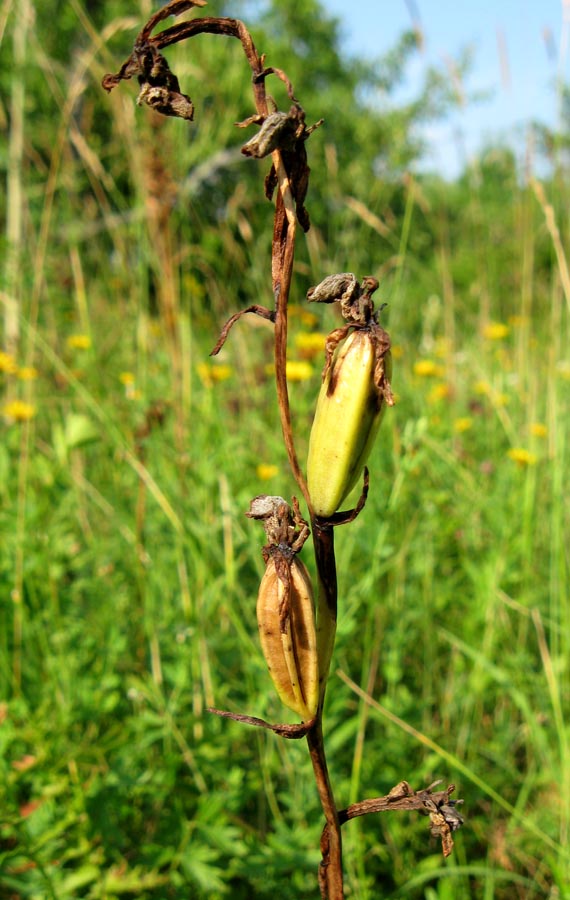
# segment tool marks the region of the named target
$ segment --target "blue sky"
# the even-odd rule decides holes
[[[425,47],[409,68],[405,90],[412,97],[421,83],[422,71],[431,64],[449,72],[449,62],[468,46],[473,50],[473,67],[465,86],[467,94],[484,91],[490,98],[456,112],[445,122],[428,127],[426,134],[431,150],[425,165],[451,177],[455,176],[464,162],[495,137],[507,138],[523,153],[525,145],[524,123],[533,118],[554,126],[558,118],[557,84],[562,77],[567,83],[569,74],[570,0],[450,0],[322,0],[324,7],[344,22],[344,47],[350,54],[381,55],[393,46],[401,32],[411,27],[415,17],[423,35]]]

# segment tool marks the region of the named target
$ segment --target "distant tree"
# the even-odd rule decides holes
[[[25,71],[18,73],[25,83],[26,105],[24,178],[30,189],[28,228],[36,230],[44,200],[43,187],[56,153],[60,152],[57,225],[82,243],[86,235],[97,233],[101,242],[109,238],[109,252],[117,253],[116,238],[122,228],[129,237],[121,246],[134,254],[141,234],[131,223],[147,219],[149,192],[161,206],[160,216],[184,246],[194,248],[183,260],[184,271],[200,283],[214,258],[223,284],[240,268],[256,269],[261,248],[251,235],[268,233],[258,222],[271,211],[263,196],[261,176],[268,166],[243,159],[238,148],[254,131],[234,128],[234,120],[252,113],[249,79],[237,42],[217,42],[201,35],[188,46],[171,48],[166,54],[184,89],[196,102],[195,122],[160,121],[143,109],[134,109],[135,125],[129,135],[112,116],[119,100],[111,104],[100,88],[100,78],[129,47],[133,34],[120,22],[132,16],[134,34],[153,4],[126,0],[77,4],[34,4],[33,38]],[[270,49],[269,63],[287,70],[310,123],[322,117],[325,123],[310,139],[308,150],[312,173],[308,205],[317,240],[320,232],[339,266],[350,264],[364,272],[379,269],[397,250],[406,193],[401,177],[421,156],[420,124],[443,114],[454,100],[445,77],[434,71],[428,72],[416,98],[403,104],[393,99],[419,46],[417,34],[407,31],[388,54],[378,59],[350,58],[342,50],[341,24],[316,0],[263,0],[211,0],[207,14],[245,15],[260,50]],[[383,241],[363,221],[367,211],[387,223]],[[278,105],[287,108],[290,102],[277,78],[268,85]],[[322,271],[308,272],[315,263],[301,247],[300,262],[307,266],[307,285]],[[109,211],[122,217],[112,237],[105,228]],[[5,85],[10,77],[10,45],[1,78]],[[96,35],[104,28],[108,43],[99,46]],[[88,270],[90,242],[84,242],[85,264]],[[129,258],[122,270],[132,270],[133,258]],[[239,283],[255,283],[255,278],[240,278]],[[133,105],[138,86],[132,83]]]

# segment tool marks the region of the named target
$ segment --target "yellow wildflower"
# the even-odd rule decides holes
[[[230,378],[233,373],[233,370],[231,366],[227,364],[221,364],[217,365],[213,365],[211,368],[211,376],[214,382],[221,382],[226,380]]]
[[[67,341],[67,346],[72,349],[76,349],[85,350],[91,348],[91,339],[88,335],[84,334],[76,334],[68,336]]]
[[[301,324],[307,327],[314,327],[319,321],[317,316],[313,313],[303,308],[300,317]]]
[[[17,377],[21,380],[25,381],[37,379],[38,375],[38,370],[34,367],[25,366],[18,369],[17,373]]]
[[[211,376],[211,366],[206,363],[199,363],[196,368],[197,368],[197,372],[202,383],[206,387],[212,387],[213,383],[213,380]]]
[[[430,359],[422,359],[424,360],[419,360],[414,363],[413,371],[415,375],[422,377],[442,377],[445,371],[443,367]]]
[[[310,363],[304,360],[300,360],[298,361],[287,361],[286,366],[286,375],[288,380],[293,381],[303,381],[311,378],[314,370]]]
[[[313,313],[306,309],[305,307],[298,304],[290,304],[288,308],[289,318],[297,318],[303,326],[308,328],[313,327],[319,322],[318,317]]]
[[[323,354],[327,337],[325,334],[318,332],[300,332],[295,337],[295,344],[301,356],[305,359],[310,359]]]
[[[521,467],[535,465],[537,462],[537,456],[533,453],[523,448],[512,448],[507,451],[507,456]]]
[[[548,430],[546,424],[535,422],[530,424],[530,431],[533,436],[543,438],[547,437]]]
[[[503,340],[508,335],[510,330],[508,325],[498,322],[491,322],[483,327],[483,337],[489,340]]]
[[[141,399],[141,393],[135,386],[135,375],[129,371],[124,371],[119,374],[119,381],[125,386],[125,395],[128,400],[137,400]]]
[[[17,370],[17,365],[12,355],[9,354],[3,351],[0,351],[0,372],[4,372],[10,374],[14,374]]]
[[[448,399],[451,395],[451,390],[449,385],[445,383],[441,383],[433,386],[430,391],[427,397],[427,402],[430,404],[434,404],[442,400]]]
[[[493,395],[492,401],[494,406],[498,408],[506,406],[510,403],[510,398],[508,394],[500,392],[498,392]]]
[[[486,396],[491,393],[491,387],[489,383],[483,380],[479,380],[474,385],[474,392],[479,395]]]
[[[206,363],[201,363],[197,365],[197,372],[202,382],[205,387],[212,387],[214,383],[223,381],[230,378],[233,371],[231,366],[227,364],[222,364],[214,365]]]
[[[453,424],[453,428],[456,433],[462,433],[471,429],[473,425],[473,420],[469,417],[460,417],[455,420]]]
[[[402,346],[397,344],[391,346],[391,353],[393,360],[401,359],[404,355],[404,351]]]
[[[448,339],[443,337],[439,337],[436,341],[434,350],[436,358],[443,359],[447,358],[450,354],[451,350],[450,343]]]
[[[6,418],[19,422],[27,421],[35,416],[36,409],[33,405],[19,400],[15,400],[7,403],[3,406],[3,413]]]
[[[258,478],[263,481],[269,480],[273,478],[278,474],[279,470],[277,466],[272,464],[259,464],[256,469],[256,473]]]

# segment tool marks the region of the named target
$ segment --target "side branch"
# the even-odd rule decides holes
[[[385,796],[366,800],[353,804],[347,808],[339,811],[338,818],[341,825],[351,819],[372,813],[399,810],[415,810],[430,817],[430,830],[432,835],[441,837],[444,857],[448,857],[452,851],[454,843],[451,834],[463,825],[463,819],[456,807],[464,802],[461,800],[451,800],[450,795],[455,791],[455,785],[451,784],[446,790],[432,791],[440,782],[435,782],[426,789],[415,792],[406,781],[402,781]],[[326,825],[322,837],[326,840],[325,833],[328,827]]]
[[[300,739],[306,736],[313,725],[314,720],[305,723],[293,724],[274,724],[257,717],[235,713],[211,707],[205,710],[220,717],[227,718],[252,726],[265,728],[287,739]]]
[[[275,312],[257,304],[254,304],[234,314],[227,320],[222,329],[218,341],[210,353],[212,357],[219,353],[226,341],[230,330],[237,321],[244,315],[248,313],[253,313],[273,323],[275,322]]]
[[[322,728],[322,703],[320,704],[316,721],[307,735],[307,740],[316,783],[326,822],[321,839],[321,861],[319,867],[319,886],[322,900],[344,900],[342,861],[342,842],[339,818],[330,781],[324,748]]]

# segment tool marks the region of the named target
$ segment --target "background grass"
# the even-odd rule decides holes
[[[206,39],[168,55],[199,105],[196,125],[154,119],[134,106],[130,84],[106,98],[97,86],[104,71],[117,70],[149,6],[110,1],[92,9],[76,0],[57,12],[25,2],[17,11],[4,4],[0,24],[10,66],[3,71],[6,193],[3,285],[4,351],[0,358],[3,420],[0,459],[0,896],[10,898],[315,898],[321,817],[305,746],[205,714],[209,705],[283,721],[258,644],[254,602],[262,569],[260,529],[243,516],[253,495],[294,491],[281,442],[271,371],[271,327],[248,317],[237,324],[219,361],[207,357],[225,318],[248,302],[268,302],[271,210],[261,192],[263,169],[231,151],[244,137],[231,124],[251,113],[248,80],[238,46]],[[404,814],[355,820],[344,831],[348,898],[570,897],[570,849],[568,505],[570,393],[567,169],[556,151],[541,184],[519,170],[509,150],[491,149],[453,184],[414,173],[413,125],[450,101],[436,75],[415,103],[382,116],[362,102],[362,84],[396,84],[415,45],[406,35],[392,57],[367,70],[337,56],[334,27],[314,2],[294,18],[291,4],[278,4],[253,32],[274,63],[288,69],[311,122],[325,114],[328,122],[310,140],[312,229],[300,243],[291,322],[291,360],[307,356],[298,340],[336,327],[334,312],[304,306],[305,289],[332,271],[378,274],[393,342],[396,407],[387,414],[371,461],[371,497],[358,521],[337,533],[341,621],[324,718],[329,759],[339,805],[384,793],[403,778],[419,789],[441,776],[464,800],[466,822],[446,863],[423,818]],[[312,370],[290,384],[299,454],[305,455],[322,358],[308,354]],[[304,55],[294,28],[313,44]]]

